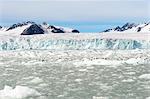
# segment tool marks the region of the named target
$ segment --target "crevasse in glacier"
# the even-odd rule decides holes
[[[29,37],[14,37],[8,39],[8,38],[4,40],[0,40],[0,50],[27,50],[31,49],[35,50],[40,49],[53,49],[62,50],[69,49],[67,50],[82,49],[149,49],[150,47],[150,41],[142,40],[132,40],[114,39],[97,39],[99,38],[91,39],[80,40],[74,39],[37,39]]]

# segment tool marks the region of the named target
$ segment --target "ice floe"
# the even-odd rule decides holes
[[[24,86],[17,86],[13,89],[12,87],[6,85],[3,90],[0,90],[0,99],[21,99],[29,97],[39,97],[41,94],[37,91],[34,89]]]
[[[43,80],[38,77],[35,77],[35,78],[28,82],[29,83],[34,84],[38,84],[43,82]]]
[[[143,74],[138,77],[141,79],[143,79],[150,80],[150,74]]]

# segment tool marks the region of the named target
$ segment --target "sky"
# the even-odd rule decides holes
[[[31,20],[29,21],[34,21],[38,23],[46,22],[53,25],[58,25],[75,28],[81,31],[82,32],[97,32],[102,31],[108,28],[111,28],[116,26],[125,24],[127,22],[141,23],[146,22],[150,22],[150,0],[0,0],[0,25],[8,26],[9,25],[16,23]]]

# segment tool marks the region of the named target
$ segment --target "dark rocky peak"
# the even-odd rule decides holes
[[[139,32],[145,27],[149,25],[150,25],[150,21],[149,23],[144,23],[144,26],[138,26],[137,31],[138,32]]]
[[[132,23],[127,23],[121,27],[122,29],[122,31],[130,29],[137,26],[136,24]]]
[[[44,34],[44,30],[42,29],[40,25],[34,24],[31,25],[31,26],[24,30],[21,34],[22,35],[29,35],[40,34]]]
[[[0,26],[0,29],[2,29],[2,26]]]
[[[14,29],[18,27],[20,27],[30,24],[35,24],[35,22],[30,21],[26,21],[28,22],[25,22],[14,24],[7,29],[6,31],[8,31]]]
[[[47,28],[50,29],[57,29],[55,26],[51,25]]]
[[[144,26],[150,25],[150,22],[144,24],[147,24]]]
[[[31,21],[27,21],[22,23],[26,24],[35,24],[35,22]]]
[[[103,32],[109,32],[113,30],[116,31],[121,32],[129,29],[133,29],[131,28],[138,26],[136,24],[132,23],[127,23],[122,26],[123,27],[117,26],[116,28],[104,30]]]
[[[77,30],[75,29],[71,31],[73,32],[71,33],[81,33]]]
[[[65,29],[62,27],[56,27],[52,25],[51,25],[46,29],[51,29],[51,32],[54,33],[66,33]],[[73,33],[80,33],[78,30],[74,29],[69,32]]]
[[[140,32],[142,28],[140,27],[138,27],[137,32]]]
[[[50,29],[52,29],[52,31],[50,32],[55,33],[66,33],[60,28],[56,28],[55,26],[51,25],[47,28]]]
[[[117,27],[113,29],[116,31],[121,31],[123,29],[121,27],[117,26]]]
[[[108,29],[101,32],[109,32],[114,29]]]
[[[54,29],[50,32],[55,33],[65,33],[63,30],[59,29]]]
[[[49,25],[45,22],[43,22],[42,25]]]

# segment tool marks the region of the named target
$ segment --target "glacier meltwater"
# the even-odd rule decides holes
[[[116,39],[103,39],[99,38],[85,39],[60,39],[46,38],[42,38],[35,36],[37,37],[26,36],[28,37],[12,37],[4,38],[0,40],[0,50],[28,50],[32,49],[33,50],[50,49],[55,50],[55,49],[62,50],[70,50],[87,49],[149,49],[150,47],[150,41],[142,40],[134,40]]]

